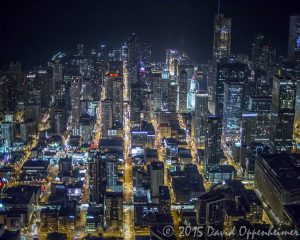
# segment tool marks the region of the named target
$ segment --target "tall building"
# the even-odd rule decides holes
[[[152,199],[157,199],[158,201],[159,193],[159,187],[164,185],[164,163],[160,162],[151,162],[150,167],[149,165],[150,179],[150,187]]]
[[[121,192],[107,192],[105,196],[105,213],[106,227],[109,229],[113,229],[122,228],[123,226],[123,193]]]
[[[60,60],[56,59],[53,65],[53,78],[52,76],[53,82],[52,91],[54,95],[56,100],[62,100],[65,93],[65,85],[63,81],[63,67],[61,62],[60,64]]]
[[[22,96],[26,92],[23,85],[22,80],[22,70],[21,68],[22,66],[20,62],[11,62],[8,70],[4,71],[0,76],[0,110],[3,111],[14,111],[18,109],[18,104],[21,100],[24,104],[25,99],[22,100]]]
[[[208,95],[206,91],[198,91],[198,93],[196,93],[195,104],[195,109],[193,121],[193,130],[192,132],[196,141],[196,145],[199,147],[203,147],[205,144],[206,129],[207,125],[208,105]]]
[[[290,62],[294,62],[295,58],[295,51],[300,48],[300,16],[299,16],[293,15],[295,16],[290,16],[289,34],[288,47],[288,59]]]
[[[63,134],[66,126],[67,120],[67,116],[65,102],[63,101],[57,101],[55,105],[53,107],[51,114],[51,124],[52,132],[58,134]]]
[[[177,93],[178,87],[175,81],[170,81],[168,87],[167,103],[168,107],[168,111],[171,112],[176,112],[177,102]]]
[[[177,70],[179,55],[179,53],[177,49],[166,49],[166,68],[170,73],[171,76],[177,75]]]
[[[197,222],[198,226],[203,226],[206,235],[208,230],[207,227],[213,227],[215,231],[217,230],[221,230],[223,226],[224,218],[224,208],[226,200],[225,194],[224,194],[223,190],[213,190],[202,195],[199,199],[197,207]]]
[[[254,73],[255,91],[255,93],[251,96],[260,96],[264,97],[267,96],[271,96],[272,92],[272,80],[273,76],[270,78],[267,73],[266,71],[260,69],[256,69]]]
[[[89,164],[90,186],[90,201],[91,203],[102,204],[104,203],[104,197],[106,189],[107,180],[106,169],[106,163],[102,158],[100,151],[93,156],[92,160]]]
[[[264,36],[260,34],[256,34],[258,35],[255,35],[254,40],[252,44],[252,48],[251,57],[252,63],[254,68],[259,68],[260,63],[260,59],[261,53],[264,43]]]
[[[138,38],[136,34],[134,33],[132,33],[127,42],[128,49],[128,53],[127,58],[129,83],[131,84],[135,84],[138,83],[138,67],[140,59],[140,47]]]
[[[112,120],[113,124],[118,126],[122,126],[123,122],[123,80],[121,75],[117,74],[107,74],[109,75],[105,76],[104,82],[105,94],[105,99],[111,101],[112,105]]]
[[[242,115],[244,99],[244,82],[233,80],[227,80],[224,84],[224,99],[223,122],[223,136],[226,141],[238,141],[240,136],[240,127]]]
[[[213,54],[213,61],[216,63],[225,62],[229,59],[230,55],[231,41],[231,18],[225,18],[223,14],[218,14],[215,16],[214,29],[214,33]]]
[[[293,126],[295,114],[296,88],[296,80],[293,78],[282,76],[274,76],[273,82],[272,95],[272,101],[271,132],[271,144],[275,151],[291,151],[292,147],[293,133]]]
[[[78,44],[77,47],[77,53],[79,56],[83,56],[84,54],[84,44]]]
[[[207,126],[205,142],[205,158],[204,167],[206,172],[212,169],[217,169],[219,166],[222,149],[221,151],[221,145],[222,123],[222,119],[213,115],[209,115],[207,119]]]
[[[71,114],[72,118],[73,130],[75,130],[79,128],[79,124],[80,116],[81,112],[79,111],[81,110],[80,105],[80,101],[81,97],[80,90],[81,80],[79,76],[73,76],[71,80],[70,89],[69,88],[71,107]],[[73,133],[73,135],[77,135],[75,134]]]
[[[271,132],[271,113],[272,101],[272,97],[268,96],[252,96],[249,98],[248,111],[249,111],[256,114],[255,119],[256,119],[255,128],[255,140],[256,142],[260,142],[264,144],[269,144],[270,136]],[[248,131],[253,131],[251,130],[245,130]]]
[[[151,61],[152,49],[152,45],[150,41],[148,40],[144,40],[142,44],[141,55],[141,59],[145,67],[150,67]]]
[[[0,124],[1,128],[1,139],[4,140],[5,145],[7,149],[11,147],[12,147],[13,144],[15,140],[15,132],[14,123],[10,122],[3,122]]]
[[[163,70],[162,73],[162,74],[157,73],[153,74],[152,93],[153,109],[158,112],[163,110],[164,109],[163,104],[164,106],[163,102],[167,100],[163,98],[165,97],[163,96],[167,96],[167,92],[168,88],[167,88],[169,80],[167,77],[169,76],[167,74],[166,76]]]
[[[277,223],[286,224],[288,221],[285,211],[285,207],[295,205],[300,203],[300,173],[299,166],[300,158],[299,154],[294,154],[281,153],[277,154],[273,154],[269,155],[258,156],[255,162],[255,175],[254,180],[255,186],[260,195],[272,211],[273,213],[273,220]]]
[[[216,90],[216,96],[215,115],[220,116],[218,117],[223,117],[224,95],[224,82],[227,81],[246,82],[246,80],[248,76],[248,70],[247,65],[239,63],[228,63],[224,64],[218,64],[217,69]]]
[[[113,118],[112,101],[108,99],[101,101],[102,107],[102,129],[106,131],[109,129],[111,129],[113,125]]]
[[[140,85],[138,84],[133,84],[135,85],[131,85],[131,113],[130,117],[132,122],[139,122],[141,119],[141,113],[143,109],[144,98],[144,94]]]
[[[188,79],[188,75],[186,71],[184,70],[180,72],[178,82],[178,99],[177,104],[178,102],[177,110],[179,113],[183,113],[187,112],[187,103]]]
[[[118,180],[118,155],[115,153],[107,153],[105,156],[106,165],[107,183],[107,187],[113,190],[113,192],[116,188]]]

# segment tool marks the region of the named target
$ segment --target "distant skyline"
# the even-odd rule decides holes
[[[99,1],[93,0],[80,0],[68,1],[48,0],[34,1],[0,0],[0,30],[1,34],[0,43],[0,62],[1,66],[15,60],[20,60],[25,67],[34,65],[43,64],[57,51],[74,52],[78,43],[83,43],[87,49],[99,47],[103,42],[110,49],[120,47],[132,32],[136,32],[142,39],[149,39],[152,43],[153,60],[164,60],[166,48],[174,48],[183,49],[191,58],[200,63],[204,63],[212,57],[213,28],[214,16],[217,12],[217,0],[155,0],[151,1],[137,0],[128,1],[122,0]],[[286,56],[288,40],[289,16],[300,14],[300,1],[292,0],[245,0],[241,1],[231,0],[222,0],[220,12],[232,18],[232,52],[250,54],[251,44],[254,34],[260,33],[276,47],[280,55]]]

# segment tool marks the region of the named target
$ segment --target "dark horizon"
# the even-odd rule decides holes
[[[59,51],[70,53],[74,52],[78,43],[83,43],[87,49],[99,47],[103,43],[107,45],[109,49],[118,48],[128,37],[131,32],[136,32],[141,38],[148,39],[152,42],[153,60],[164,60],[166,48],[174,48],[183,49],[191,58],[200,63],[206,63],[211,57],[213,37],[213,30],[214,16],[217,12],[217,0],[209,1],[157,0],[148,2],[116,0],[112,1],[52,1],[48,0],[38,1],[15,1],[2,0],[0,4],[1,14],[1,27],[2,37],[0,41],[0,62],[1,66],[10,62],[18,60],[26,67],[34,65],[45,64],[53,54]],[[222,0],[220,12],[226,16],[232,18],[232,52],[250,54],[252,40],[256,33],[260,33],[278,49],[278,55],[286,56],[288,41],[289,16],[300,12],[300,2],[295,0],[284,1],[280,0],[267,0],[263,1],[255,0],[236,1],[232,0]]]

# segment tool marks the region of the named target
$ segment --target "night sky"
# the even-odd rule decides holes
[[[153,59],[158,60],[163,60],[166,48],[182,48],[195,60],[199,62],[206,62],[212,56],[213,27],[214,15],[217,11],[217,0],[133,0],[129,1],[121,0],[70,0],[66,1],[60,0],[38,0],[34,1],[24,0],[17,1],[13,0],[0,0],[0,65],[6,64],[12,60],[20,60],[26,67],[35,64],[44,64],[55,53],[59,50],[69,52],[75,51],[77,43],[83,43],[89,48],[97,48],[104,42],[110,48],[119,47],[127,38],[131,32],[136,32],[142,37],[152,41],[153,49]],[[281,54],[286,55],[288,33],[289,15],[300,14],[300,0],[221,0],[221,12],[227,17],[232,17],[232,49],[234,53],[250,53],[250,46],[254,33],[261,33],[276,46]]]

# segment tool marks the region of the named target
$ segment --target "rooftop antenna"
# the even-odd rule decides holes
[[[221,5],[220,1],[221,0],[218,0],[218,17],[220,14],[220,3]]]

